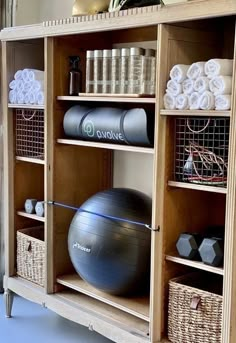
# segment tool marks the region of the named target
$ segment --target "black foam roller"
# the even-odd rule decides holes
[[[145,110],[141,108],[136,108],[128,110],[123,110],[119,108],[109,108],[107,107],[93,108],[77,105],[72,107],[65,113],[63,125],[65,134],[70,137],[94,141],[108,142],[141,146],[153,146],[154,128],[154,116],[147,114]]]

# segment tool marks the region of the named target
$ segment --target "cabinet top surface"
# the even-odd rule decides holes
[[[223,16],[236,15],[236,0],[193,0],[191,1],[186,1],[182,3],[165,6],[159,5],[132,9],[116,12],[109,13],[109,12],[93,15],[82,16],[44,22],[39,24],[6,28],[1,31],[0,39],[6,41],[55,36],[103,31],[145,26],[156,25],[162,23],[171,23],[183,21],[187,21],[197,19],[211,18]]]

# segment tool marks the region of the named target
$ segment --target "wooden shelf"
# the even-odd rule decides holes
[[[148,338],[149,330],[149,323],[122,311],[109,305],[105,304],[101,306],[101,302],[84,294],[76,292],[72,290],[65,290],[58,293],[57,292],[55,296],[68,302],[75,307],[77,307],[84,311],[84,316],[88,313],[94,315],[100,319],[106,322],[113,323],[115,332],[117,327],[122,329],[131,334],[136,336],[136,340],[139,336],[142,340],[149,342]],[[126,342],[130,342],[129,337]],[[72,320],[76,321],[76,317]],[[140,342],[139,338],[136,342]],[[134,338],[131,338],[133,343]]]
[[[17,215],[32,219],[42,222],[45,222],[45,217],[40,217],[35,214],[29,214],[23,211],[17,211]]]
[[[118,296],[114,296],[100,291],[91,286],[84,281],[76,274],[72,274],[70,275],[66,275],[58,277],[57,280],[58,283],[72,289],[87,295],[102,302],[112,306],[132,315],[141,319],[147,322],[150,320],[149,315],[149,297],[144,297],[146,296],[140,297],[126,298]]]
[[[215,267],[207,265],[202,262],[185,259],[178,256],[174,253],[173,254],[167,255],[166,256],[166,260],[169,261],[180,264],[184,265],[198,269],[221,275],[224,275],[224,269],[221,267]]]
[[[204,185],[197,184],[191,183],[180,182],[172,181],[168,181],[168,186],[180,188],[190,189],[195,190],[211,192],[216,193],[227,194],[227,188],[219,187]]]
[[[79,293],[72,290],[67,290],[53,294],[45,294],[44,288],[20,277],[10,277],[6,279],[7,287],[17,294],[29,300],[49,308],[68,319],[92,329],[88,324],[93,323],[100,326],[94,328],[94,330],[105,336],[108,324],[112,335],[111,339],[115,339],[117,335],[128,335],[128,342],[136,343],[137,342],[148,343],[149,323],[142,320],[120,310],[112,307],[106,304],[101,305],[100,301],[89,297],[84,294]]]
[[[123,145],[106,143],[95,142],[67,139],[57,139],[57,143],[64,144],[81,146],[88,147],[99,148],[106,149],[123,151],[134,152],[152,154],[154,154],[154,148],[149,148],[134,146]]]
[[[35,105],[19,104],[10,104],[9,102],[8,107],[8,108],[19,109],[30,109],[28,110],[33,109],[44,110],[44,105]]]
[[[201,116],[212,117],[230,117],[231,115],[231,111],[225,111],[207,110],[209,111],[201,110],[166,110],[162,109],[160,112],[161,115],[166,116],[193,116],[197,117]]]
[[[112,102],[125,103],[123,102],[130,103],[142,103],[155,104],[156,102],[156,98],[154,97],[132,97],[126,96],[128,97],[116,95],[118,96],[111,95],[107,95],[97,96],[93,95],[73,96],[57,96],[57,100],[70,101],[79,101],[100,102]]]
[[[19,161],[27,162],[32,163],[44,165],[45,163],[45,161],[41,159],[33,158],[18,156],[16,156],[16,160]]]

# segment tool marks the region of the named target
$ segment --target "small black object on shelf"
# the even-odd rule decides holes
[[[123,3],[125,4],[121,6],[121,10],[123,10],[136,7],[140,7],[151,6],[158,5],[162,2],[159,0],[128,0]]]
[[[185,258],[191,260],[200,260],[200,256],[198,250],[203,238],[200,234],[196,233],[191,233],[185,232],[187,233],[181,233],[176,244],[176,247],[179,255],[183,258]]]
[[[211,238],[205,238],[199,248],[199,252],[203,263],[204,263],[211,266],[217,267],[221,265],[222,265],[223,261],[224,253],[224,242],[223,238],[219,237],[213,237]]]
[[[70,66],[69,79],[69,95],[73,96],[77,96],[81,91],[82,87],[82,74],[80,68],[79,69],[80,57],[78,56],[70,56],[69,59]]]

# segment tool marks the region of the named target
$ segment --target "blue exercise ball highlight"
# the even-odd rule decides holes
[[[74,267],[78,274],[88,283],[98,289],[114,295],[125,295],[139,293],[149,290],[150,278],[150,261],[151,239],[151,231],[145,226],[130,223],[106,218],[90,213],[81,211],[77,211],[70,225],[68,239],[68,247],[71,260]],[[81,207],[86,211],[123,218],[128,220],[150,224],[151,222],[151,199],[145,194],[135,190],[124,188],[112,188],[112,189],[97,193],[87,200]]]

